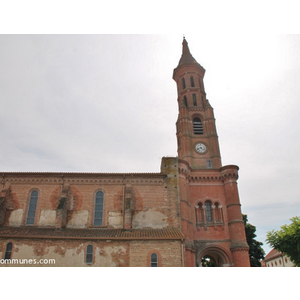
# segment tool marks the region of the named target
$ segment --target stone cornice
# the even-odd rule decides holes
[[[179,164],[178,169],[179,176],[184,176],[191,184],[200,182],[203,183],[207,182],[212,183],[212,182],[221,183],[223,179],[220,172],[219,173],[219,169],[210,169],[196,170],[192,170],[186,161],[178,159]]]
[[[231,203],[225,206],[228,208],[232,206],[237,206],[241,207],[241,204],[239,203]]]
[[[219,184],[222,180],[221,176],[216,176],[202,175],[200,176],[189,176],[189,178],[188,178],[190,183],[203,182],[201,183],[210,182],[208,183],[215,182],[219,182]]]
[[[235,165],[228,165],[221,168],[220,169],[220,173],[221,171],[222,178],[224,182],[228,182],[237,181],[238,179],[238,173],[239,167]]]
[[[11,177],[5,178],[5,182],[8,182],[12,184],[59,184],[66,183],[71,185],[82,184],[123,184],[127,183],[134,184],[158,184],[160,185],[164,183],[166,176],[160,174],[153,176],[136,175],[132,176],[121,176],[123,175],[115,176],[111,176],[111,174],[104,175],[100,176],[94,176],[88,175],[86,176],[82,174],[79,177],[77,173],[75,176],[57,176],[44,174],[41,176],[33,173],[31,174],[24,174],[21,176]]]
[[[248,253],[249,249],[249,245],[247,243],[243,242],[239,243],[232,243],[231,248],[230,246],[230,250],[233,252],[238,251],[247,251]]]
[[[115,177],[135,177],[137,176],[142,177],[140,176],[147,177],[159,177],[164,176],[163,174],[159,173],[110,173],[106,173],[78,172],[1,172],[2,177],[15,176],[15,177],[20,176],[18,177],[25,176],[40,176],[38,177],[47,176],[53,176],[62,177],[60,176],[69,177],[88,177],[86,176],[93,177],[106,177],[110,176]]]
[[[229,225],[237,223],[244,223],[244,221],[243,220],[235,219],[236,220],[232,220],[228,222],[228,226]]]
[[[179,167],[178,166],[179,175],[182,175],[191,182],[218,182],[222,181],[223,183],[230,182],[236,182],[238,178],[238,170],[239,170],[238,166],[234,165],[230,165],[222,167],[219,169],[205,169],[193,170],[186,161],[182,160],[183,159],[178,159]]]

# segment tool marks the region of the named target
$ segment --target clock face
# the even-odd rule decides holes
[[[195,146],[196,151],[199,153],[204,153],[206,150],[206,146],[202,143],[197,143]]]

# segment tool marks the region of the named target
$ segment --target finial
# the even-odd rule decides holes
[[[183,39],[185,39],[185,34],[183,34]]]

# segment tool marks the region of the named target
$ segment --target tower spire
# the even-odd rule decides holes
[[[183,36],[182,49],[182,55],[180,59],[179,63],[177,67],[178,67],[184,64],[198,64],[196,60],[195,60],[191,54],[188,46],[188,42],[186,41],[185,36]]]
[[[182,44],[182,55],[180,59],[179,64],[173,73],[173,79],[177,82],[178,101],[179,113],[177,123],[178,153],[179,158],[187,162],[191,169],[216,169],[221,167],[221,160],[218,139],[213,111],[207,100],[203,81],[205,70],[193,57],[190,52],[186,39],[184,38]]]
[[[203,258],[210,256],[216,266],[250,266],[248,252],[249,247],[246,242],[245,231],[241,212],[237,186],[238,172],[238,167],[233,165],[222,167],[217,131],[213,109],[207,100],[203,82],[205,70],[191,55],[186,39],[183,36],[182,53],[178,66],[174,69],[173,76],[177,86],[178,118],[176,124],[178,163],[178,188],[180,205],[181,229],[185,236],[185,261],[187,266],[202,265]]]

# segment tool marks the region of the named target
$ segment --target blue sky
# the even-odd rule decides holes
[[[172,78],[173,69],[177,66],[181,53],[182,34],[160,35],[124,35],[0,35],[0,42],[0,120],[2,145],[0,153],[1,171],[54,171],[77,172],[159,172],[161,156],[177,156],[175,125],[177,117],[177,104],[176,85]],[[264,242],[267,230],[278,229],[292,217],[300,214],[300,162],[299,123],[300,107],[300,37],[296,35],[229,35],[185,34],[193,57],[207,70],[204,79],[207,96],[214,109],[223,164],[237,164],[240,168],[239,189],[243,213],[248,215],[249,222],[257,227],[258,240]],[[267,253],[269,248],[265,243],[264,247]]]

